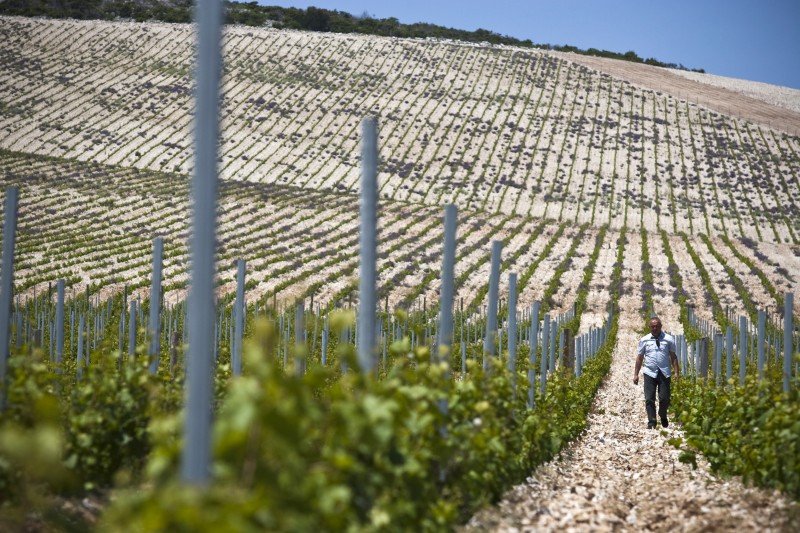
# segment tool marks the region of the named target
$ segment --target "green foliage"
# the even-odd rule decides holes
[[[676,382],[671,407],[681,422],[689,446],[703,453],[708,460],[713,471],[721,474],[742,476],[745,482],[782,490],[795,499],[800,499],[800,386],[800,381],[795,376],[790,394],[782,392],[779,365],[772,365],[767,370],[766,379],[760,382],[755,374],[749,374],[744,386],[736,386],[732,380],[724,386],[714,386],[701,380],[681,379]],[[695,464],[693,451],[685,450],[687,461]]]
[[[697,460],[696,455],[694,452],[687,450],[683,450],[679,455],[678,459],[682,463],[686,464],[690,464],[695,470],[697,467]]]
[[[137,470],[149,449],[148,427],[150,415],[149,404],[151,390],[155,383],[155,378],[149,374],[146,358],[140,358],[131,363],[126,363],[117,371],[116,356],[102,357],[86,370],[82,382],[73,388],[66,408],[67,438],[65,456],[65,464],[75,472],[88,490],[110,485],[114,476],[120,469]]]
[[[800,382],[795,376],[792,385],[792,392],[788,395],[782,391],[781,369],[779,364],[768,364],[764,381],[759,381],[756,373],[748,372],[744,386],[737,386],[733,379],[723,386],[715,386],[713,381],[686,378],[676,381],[671,408],[682,423],[688,447],[682,450],[679,460],[697,467],[696,449],[708,459],[713,471],[726,475],[741,475],[746,482],[782,490],[796,499],[800,498],[800,401],[797,390]],[[671,283],[676,287],[684,330],[690,342],[700,337],[700,332],[689,324],[685,296],[680,275],[670,250],[666,233],[662,231],[662,239],[668,256]],[[729,324],[705,267],[686,237],[683,233],[682,238],[697,269],[712,305],[715,319],[723,328]],[[752,317],[755,311],[747,289],[735,273],[723,260],[706,236],[701,237],[708,249],[723,266]],[[726,236],[722,238],[732,248]],[[675,442],[675,446],[680,447],[683,442]]]
[[[82,379],[77,380],[74,362],[66,360],[61,366],[43,361],[40,349],[29,353],[24,349],[9,359],[5,409],[0,414],[0,529],[20,529],[33,511],[39,512],[44,522],[54,527],[81,526],[80,517],[71,516],[60,508],[58,497],[71,496],[109,487],[115,482],[135,479],[150,448],[149,424],[152,415],[175,411],[182,395],[181,380],[161,382],[147,371],[147,358],[138,358],[117,368],[117,354],[93,355],[91,367],[84,369]]]
[[[59,513],[53,493],[70,493],[76,489],[75,477],[62,463],[65,441],[62,424],[63,418],[56,392],[59,386],[57,379],[40,359],[41,353],[36,352],[31,355],[15,355],[9,359],[7,380],[4,390],[6,400],[5,407],[0,414],[0,529],[9,531],[22,529],[30,513],[38,513],[43,517],[62,519],[64,514]]]
[[[303,19],[303,28],[313,31],[331,31],[331,17],[329,12],[323,9],[320,9],[312,6],[306,9]]]
[[[580,379],[557,372],[532,411],[525,408],[527,381],[521,368],[516,378],[519,388],[514,396],[511,377],[500,359],[493,361],[487,373],[474,360],[469,362],[468,377],[452,382],[443,365],[431,364],[427,349],[407,353],[401,343],[395,344],[394,365],[381,380],[349,373],[335,380],[330,369],[314,366],[303,377],[285,375],[273,361],[270,339],[253,342],[246,352],[248,375],[232,380],[215,425],[213,479],[210,490],[202,491],[180,485],[175,477],[179,458],[180,416],[161,419],[153,427],[156,444],[148,469],[152,488],[123,493],[106,514],[104,526],[112,530],[180,530],[249,529],[298,530],[385,529],[441,530],[470,516],[480,506],[496,500],[509,485],[521,481],[535,465],[550,458],[582,431],[594,396],[608,370],[617,327],[613,327],[608,344],[587,364]]]

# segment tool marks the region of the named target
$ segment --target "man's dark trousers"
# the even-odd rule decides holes
[[[656,378],[651,377],[644,373],[644,388],[646,409],[649,423],[654,425],[656,422],[656,410],[655,406],[656,394],[656,390],[658,390],[658,398],[659,406],[658,411],[659,417],[663,420],[667,418],[667,411],[670,400],[670,378],[665,376],[659,369]]]

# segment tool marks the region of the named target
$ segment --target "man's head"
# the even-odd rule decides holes
[[[660,336],[662,328],[662,323],[658,317],[652,317],[649,322],[650,331],[653,336]]]

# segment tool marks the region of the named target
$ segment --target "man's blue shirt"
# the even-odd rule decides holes
[[[656,377],[659,369],[665,377],[671,377],[670,358],[670,352],[676,352],[674,337],[662,332],[659,336],[655,337],[651,334],[646,335],[640,339],[638,347],[638,354],[644,356],[643,368],[643,372],[654,379]]]

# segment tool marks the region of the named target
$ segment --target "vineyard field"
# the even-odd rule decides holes
[[[800,531],[800,297],[800,91],[550,50],[427,39],[407,39],[219,24],[219,11],[197,8],[197,24],[0,17],[0,218],[0,530],[198,531],[709,530]],[[658,407],[645,397],[658,381]]]

